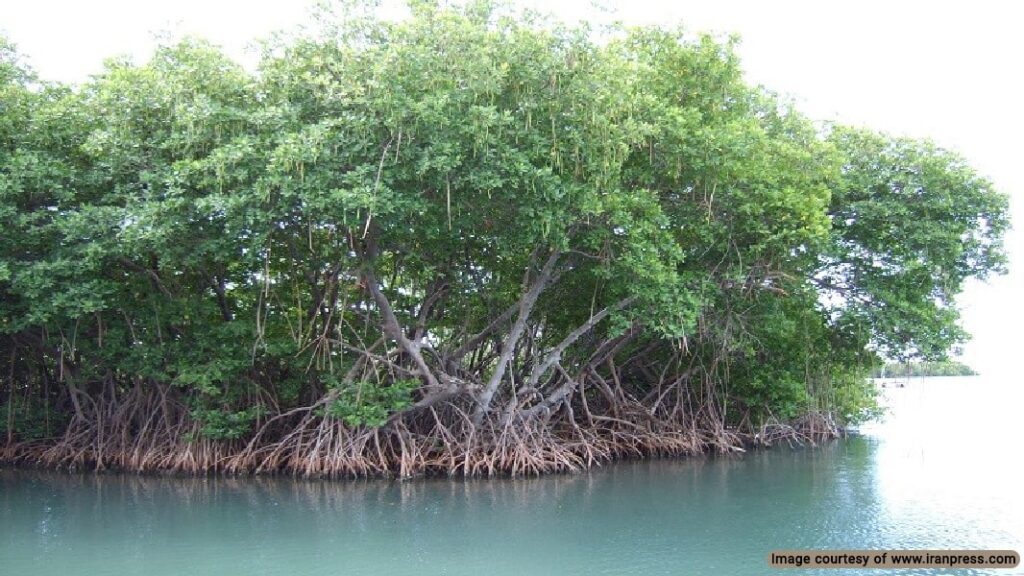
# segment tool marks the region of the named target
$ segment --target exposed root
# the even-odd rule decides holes
[[[784,442],[790,445],[815,445],[823,440],[835,438],[842,434],[841,429],[829,415],[821,412],[811,412],[790,423],[784,423],[773,419],[768,423],[764,424],[753,437],[754,444],[769,446]]]
[[[583,426],[564,411],[542,417],[489,418],[477,426],[467,411],[454,404],[432,408],[377,429],[351,428],[310,408],[293,411],[265,421],[248,442],[204,440],[184,406],[169,399],[168,394],[143,394],[136,389],[118,403],[96,404],[89,413],[73,419],[61,438],[46,441],[14,442],[0,448],[0,462],[65,469],[112,469],[142,472],[252,474],[280,473],[306,477],[409,477],[426,475],[473,476],[511,475],[516,476],[579,471],[618,459],[686,456],[710,452],[731,453],[751,444],[812,443],[837,434],[837,427],[825,414],[813,413],[792,424],[774,422],[751,434],[728,429],[704,411],[690,418],[677,413],[655,417],[640,403],[631,400],[616,405],[615,416],[589,412]]]

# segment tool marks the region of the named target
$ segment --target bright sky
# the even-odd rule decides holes
[[[964,155],[1012,199],[1014,221],[1019,223],[1024,199],[1024,168],[1019,141],[1024,135],[1024,115],[1021,110],[1024,82],[1019,66],[1024,55],[1024,36],[1018,32],[1024,7],[1014,2],[981,0],[966,2],[860,0],[842,3],[805,0],[601,1],[602,10],[595,10],[590,1],[572,0],[553,2],[530,0],[530,4],[568,18],[612,19],[607,12],[628,23],[681,23],[689,29],[739,34],[743,40],[740,51],[748,79],[795,98],[803,112],[816,119],[833,119],[902,135],[929,138]],[[0,0],[0,27],[45,79],[79,81],[98,71],[104,58],[127,53],[142,61],[152,49],[156,32],[166,30],[203,36],[223,46],[232,56],[252,63],[245,50],[252,40],[305,21],[311,0],[178,0],[174,2],[145,0]],[[1022,234],[1012,234],[1008,242],[1012,260],[1010,276],[971,286],[961,299],[966,328],[976,336],[965,350],[965,361],[985,373],[1009,373],[1018,362],[1018,325],[1022,318]]]

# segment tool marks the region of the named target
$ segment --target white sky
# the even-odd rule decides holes
[[[1014,219],[1019,224],[1024,197],[1024,168],[1019,141],[1024,135],[1022,58],[1024,54],[1024,34],[1020,34],[1024,5],[1005,1],[942,2],[865,0],[841,2],[814,0],[603,1],[601,5],[614,11],[614,17],[630,23],[683,23],[688,29],[740,34],[743,40],[740,51],[748,79],[795,98],[804,112],[814,119],[834,119],[896,134],[929,138],[966,156],[973,165],[1011,196]],[[175,2],[144,0],[0,0],[0,27],[45,79],[79,81],[98,71],[104,58],[129,53],[141,61],[153,49],[155,33],[164,30],[201,35],[223,46],[234,57],[252,62],[245,51],[250,42],[275,30],[294,26],[306,20],[310,0],[179,0]],[[966,328],[976,336],[966,348],[965,361],[985,373],[1009,373],[1016,363],[1018,321],[1024,318],[1021,303],[1021,234],[1012,234],[1008,242],[1012,259],[1010,276],[971,286],[962,298]],[[594,11],[590,1],[530,2],[567,18],[610,18],[606,10]]]

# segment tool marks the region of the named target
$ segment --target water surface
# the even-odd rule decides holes
[[[378,481],[295,481],[284,479],[193,479],[0,470],[0,575],[64,575],[379,574],[383,575],[542,574],[767,574],[767,554],[774,549],[818,549],[979,548],[1024,550],[1024,507],[1021,502],[1022,468],[1018,414],[1024,396],[1008,381],[969,378],[914,380],[907,387],[885,390],[892,412],[886,422],[866,427],[866,434],[815,449],[777,449],[733,457],[614,464],[585,474],[534,479]],[[960,571],[956,574],[1024,574],[1018,570]],[[858,570],[824,571],[835,576]],[[777,574],[813,574],[808,569]],[[941,573],[920,570],[900,574]]]

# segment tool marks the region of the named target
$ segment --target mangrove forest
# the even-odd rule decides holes
[[[578,470],[615,459],[741,451],[757,445],[825,438],[877,413],[872,373],[883,361],[941,361],[964,339],[955,299],[967,280],[1005,272],[1009,201],[957,154],[931,143],[806,118],[789,100],[744,80],[735,40],[670,28],[555,23],[542,16],[482,2],[453,7],[414,1],[399,20],[343,3],[301,29],[261,43],[259,65],[246,68],[199,38],[167,42],[146,63],[114,58],[86,82],[69,85],[41,80],[11,42],[0,43],[0,463],[54,468],[232,474],[279,473],[316,477],[531,474]]]

